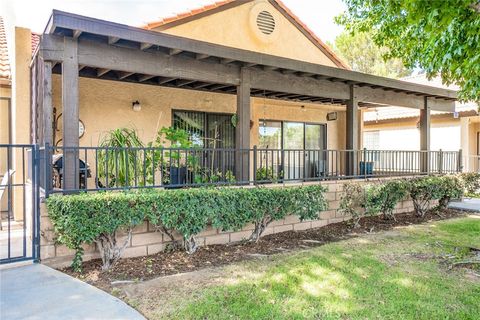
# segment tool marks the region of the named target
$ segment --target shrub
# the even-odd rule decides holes
[[[224,231],[238,231],[250,223],[254,223],[255,227],[250,239],[257,242],[266,227],[273,221],[282,219],[289,214],[294,214],[302,220],[317,218],[320,211],[327,209],[327,203],[324,197],[325,188],[318,185],[314,186],[283,188],[209,188],[166,190],[148,190],[117,192],[106,192],[63,196],[55,195],[47,198],[47,208],[59,242],[76,251],[72,265],[77,271],[81,266],[84,244],[96,243],[102,256],[103,270],[107,270],[117,262],[130,240],[133,227],[140,224],[146,219],[174,241],[173,232],[177,232],[182,235],[185,250],[189,253],[195,252],[197,248],[195,236],[207,228],[209,224]],[[117,238],[120,230],[126,230],[126,237],[121,241]]]
[[[80,270],[84,251],[82,245],[96,243],[100,252],[103,264],[102,269],[107,270],[117,262],[130,241],[132,228],[142,223],[144,219],[144,215],[149,209],[150,204],[144,200],[141,193],[97,193],[95,194],[83,194],[66,196],[54,195],[47,199],[48,214],[51,219],[58,242],[76,251],[72,266],[76,270]],[[120,230],[126,230],[126,236],[121,242],[117,237]]]
[[[170,234],[174,231],[180,233],[183,237],[184,248],[189,254],[193,253],[197,250],[197,246],[195,236],[208,227],[209,222],[213,219],[215,214],[221,211],[218,201],[218,192],[214,189],[199,188],[197,189],[184,189],[165,191],[159,191],[155,192],[156,196],[153,200],[156,209],[146,213],[146,217],[152,224],[161,226],[165,233]]]
[[[479,192],[480,190],[480,173],[470,172],[468,173],[462,173],[460,174],[460,178],[462,181],[464,185],[465,193],[468,194],[475,194]]]
[[[421,177],[412,179],[408,182],[408,191],[413,203],[416,214],[423,217],[431,206],[431,201],[436,200],[440,200],[443,195],[443,191],[440,187],[442,184],[442,178],[437,176],[429,176],[425,177]]]
[[[457,176],[448,175],[440,177],[439,191],[440,195],[439,199],[439,203],[437,207],[439,209],[445,209],[448,205],[452,199],[457,199],[461,198],[464,192],[464,185],[462,180]]]
[[[359,225],[359,221],[363,213],[367,214],[368,212],[365,211],[366,203],[366,196],[365,187],[358,183],[348,183],[343,185],[343,195],[340,202],[340,209],[344,214],[352,217],[354,227],[357,227]]]
[[[370,214],[382,213],[385,219],[391,219],[396,220],[393,212],[398,203],[406,197],[407,193],[407,181],[403,180],[390,180],[383,183],[372,185],[366,188],[366,211]]]
[[[327,202],[324,196],[325,188],[320,185],[312,186],[284,188],[262,188],[250,189],[253,193],[247,205],[247,210],[249,218],[249,222],[255,225],[249,240],[256,243],[271,222],[283,219],[288,215],[296,215],[301,221],[306,220],[317,219],[320,212],[326,210],[328,206]]]

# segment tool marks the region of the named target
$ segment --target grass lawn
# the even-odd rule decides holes
[[[453,263],[473,258],[478,260],[480,253],[472,253],[470,248],[480,248],[480,216],[464,218],[407,227],[377,234],[372,234],[322,246],[299,253],[278,255],[269,258],[246,262],[223,268],[220,274],[216,270],[214,277],[205,276],[201,279],[182,281],[181,277],[172,281],[171,286],[144,288],[126,300],[151,319],[392,319],[480,319],[480,269],[452,267]]]

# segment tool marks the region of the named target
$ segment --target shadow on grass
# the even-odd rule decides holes
[[[211,288],[199,293],[197,298],[182,309],[169,316],[174,318],[189,319],[340,319],[348,318],[437,319],[443,318],[466,319],[480,319],[480,282],[462,283],[462,276],[454,273],[449,274],[442,270],[434,260],[403,259],[401,263],[390,266],[379,257],[384,254],[403,254],[410,244],[412,251],[425,246],[423,234],[409,236],[408,240],[391,238],[389,242],[380,241],[376,243],[368,241],[346,242],[328,245],[305,253],[279,259],[261,276],[254,279],[247,278],[236,283]],[[444,232],[439,239],[461,232],[463,241],[472,242],[480,225],[469,226],[470,222],[456,222],[447,227],[440,223],[438,228]],[[399,241],[401,246],[394,242]]]

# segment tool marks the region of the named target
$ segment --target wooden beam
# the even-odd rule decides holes
[[[240,74],[240,83],[237,89],[237,120],[238,122],[235,128],[236,130],[236,166],[235,164],[236,172],[236,177],[241,181],[250,181],[249,176],[250,175],[249,168],[249,161],[250,153],[243,149],[250,149],[250,131],[251,109],[251,100],[250,96],[251,84],[250,85],[251,80],[250,69],[242,68]]]
[[[269,66],[265,65],[264,67],[263,65],[263,70],[268,71],[274,71],[278,69],[278,68],[273,66]]]
[[[108,44],[111,45],[112,45],[118,42],[120,39],[119,37],[109,36],[108,39]]]
[[[218,85],[213,85],[212,87],[208,88],[213,91],[219,90],[229,87],[231,87],[231,85],[230,85],[216,84]]]
[[[420,162],[421,171],[424,173],[430,173],[430,157],[429,153],[430,149],[431,124],[431,111],[429,103],[429,98],[425,97],[421,106],[420,115],[420,150],[425,151],[420,158],[421,164]]]
[[[196,58],[197,60],[201,60],[209,58],[210,56],[206,54],[196,54]]]
[[[124,72],[118,71],[116,72],[119,80],[122,80],[134,74],[133,72]]]
[[[175,80],[177,79],[175,78],[170,78],[166,77],[168,78],[160,78],[158,82],[160,85],[165,84],[166,84]]]
[[[228,64],[229,64],[235,61],[236,60],[231,59],[227,59],[224,58],[220,59],[220,63],[225,65]]]
[[[200,83],[192,87],[195,89],[198,89],[206,87],[212,85],[211,83]]]
[[[346,114],[346,150],[353,150],[346,155],[346,164],[347,174],[351,176],[357,175],[357,161],[358,159],[356,150],[359,150],[359,143],[358,145],[359,137],[359,101],[356,95],[357,88],[351,84],[350,89],[350,98],[347,103]]]
[[[143,82],[151,79],[157,76],[153,75],[143,75],[139,77],[138,80],[139,82]]]
[[[78,48],[77,41],[69,38],[64,38],[64,44],[65,58],[62,64],[62,88],[63,120],[63,145],[66,147],[79,147],[79,103],[78,80]],[[64,173],[63,178],[63,188],[69,190],[78,189],[79,185],[79,169],[78,150],[64,149],[63,164]]]
[[[83,32],[79,30],[74,30],[73,33],[72,37],[74,38],[72,39],[78,39]]]
[[[42,85],[43,93],[42,91],[43,97],[43,128],[44,132],[43,135],[44,143],[49,143],[51,147],[54,143],[53,138],[53,111],[52,88],[52,63],[46,60],[43,64],[43,87]]]
[[[203,82],[232,84],[236,86],[239,82],[239,67],[235,65],[229,65],[213,64],[206,61],[200,61],[198,60],[166,55],[159,52],[147,52],[103,44],[86,40],[78,42],[78,60],[80,64],[96,68],[108,69],[117,71],[130,72],[142,74],[150,74],[170,78],[186,78]],[[49,39],[51,45],[60,47],[63,38],[44,35],[44,37]],[[63,50],[60,57],[63,59]]]
[[[172,56],[179,54],[184,51],[180,49],[175,49],[171,48],[170,50],[169,48],[169,55]]]
[[[110,71],[111,71],[111,69],[103,68],[98,68],[97,71],[97,76],[100,77],[104,75]]]
[[[387,105],[404,107],[420,109],[423,104],[423,97],[409,94],[402,92],[386,91],[379,88],[375,89],[368,87],[357,88],[357,94],[359,101],[364,102]],[[432,110],[451,112],[453,112],[455,107],[454,101],[448,101],[443,99],[441,100],[435,100],[436,102],[432,103]]]
[[[320,80],[309,77],[302,77],[291,74],[286,75],[278,72],[266,71],[255,69],[251,69],[252,81],[252,88],[272,91],[277,92],[305,95],[315,97],[323,97],[341,99],[345,100],[349,99],[349,86],[341,83],[333,83],[327,80]]]
[[[152,47],[154,45],[147,43],[140,43],[140,50],[142,50],[143,51],[148,49]]]
[[[179,87],[185,86],[195,82],[197,81],[194,80],[180,79],[176,81],[176,85]]]
[[[353,81],[357,83],[366,83],[386,87],[450,98],[456,98],[456,91],[422,85],[356,72],[349,70],[301,61],[240,49],[174,36],[164,33],[151,31],[102,20],[82,16],[54,10],[49,28],[51,33],[64,29],[79,30],[94,34],[111,36],[140,43],[150,43],[161,47],[172,48],[177,51],[187,51],[240,61],[245,64],[257,64],[270,66],[274,68],[289,69],[337,78]]]
[[[295,74],[296,72],[297,71],[287,69],[283,69],[282,71],[281,69],[281,73],[288,75],[289,74]]]

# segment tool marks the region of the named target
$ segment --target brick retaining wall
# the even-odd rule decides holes
[[[328,188],[326,198],[329,203],[329,209],[325,211],[321,212],[318,220],[306,221],[301,222],[296,216],[289,216],[282,220],[272,222],[265,231],[264,235],[283,232],[292,230],[297,231],[320,227],[350,219],[339,211],[340,200],[343,194],[343,185],[347,182],[352,182],[352,179],[347,181],[328,181],[320,183]],[[40,255],[42,263],[55,267],[61,267],[70,265],[73,257],[74,251],[69,249],[62,245],[55,244],[53,228],[47,213],[46,207],[43,202],[41,205],[41,244]],[[147,221],[140,225],[134,228],[130,243],[124,253],[124,257],[135,257],[155,254],[164,250],[170,239],[154,229]],[[248,225],[242,231],[234,232],[222,232],[216,229],[210,227],[199,234],[196,238],[199,245],[223,244],[241,241],[250,236],[253,225]],[[100,257],[93,244],[91,245],[85,245],[84,261]],[[411,200],[405,200],[397,206],[395,213],[401,213],[413,211],[413,204]],[[182,240],[181,235],[175,235],[176,239]],[[356,180],[356,182],[362,183],[366,180]],[[294,184],[284,184],[287,186],[294,186]],[[305,183],[302,185],[315,184],[313,183]],[[274,186],[282,186],[278,184]]]

